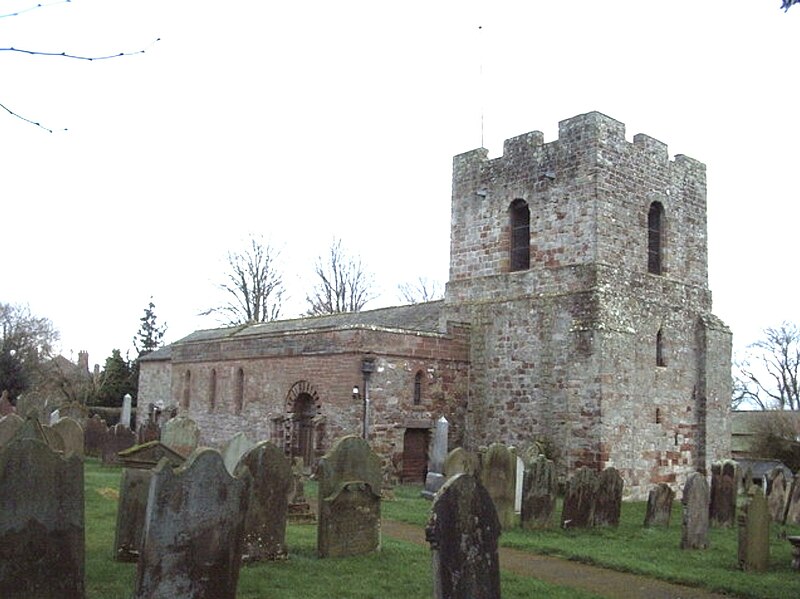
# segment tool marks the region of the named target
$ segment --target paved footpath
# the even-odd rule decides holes
[[[633,574],[615,571],[554,557],[538,555],[508,548],[500,547],[500,568],[521,576],[530,576],[546,582],[562,586],[580,589],[613,599],[730,599],[731,595],[724,595],[697,588],[680,585]],[[382,533],[396,539],[427,546],[424,534],[424,529],[418,526],[387,520],[382,520]]]

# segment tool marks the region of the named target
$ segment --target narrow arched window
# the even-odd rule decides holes
[[[656,336],[656,366],[665,366],[664,347],[664,341],[663,330],[659,329]]]
[[[188,409],[190,404],[190,398],[191,376],[191,371],[186,369],[184,376],[183,394],[182,403],[184,408]]]
[[[530,264],[530,212],[528,204],[523,199],[517,199],[510,205],[510,223],[511,233],[510,256],[510,271],[528,270]]]
[[[238,415],[242,411],[244,402],[244,373],[242,368],[238,368],[236,376],[235,393],[235,411]]]
[[[662,257],[663,251],[663,242],[664,210],[663,205],[659,202],[653,202],[650,206],[648,214],[648,273],[661,275],[663,271]]]
[[[217,379],[216,370],[212,369],[210,376],[209,387],[209,394],[208,411],[213,412],[215,408],[217,388]]]
[[[422,396],[422,379],[423,375],[421,371],[416,373],[414,381],[413,402],[414,405],[420,405]]]

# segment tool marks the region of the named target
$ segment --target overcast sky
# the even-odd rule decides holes
[[[375,273],[381,296],[372,306],[399,304],[396,285],[420,276],[445,282],[448,271],[451,157],[482,145],[498,157],[504,139],[537,129],[553,142],[559,121],[594,109],[625,123],[628,139],[641,132],[667,143],[671,155],[686,154],[708,165],[709,280],[715,312],[733,329],[736,348],[755,340],[764,327],[800,318],[797,297],[798,142],[800,135],[796,50],[800,31],[800,6],[783,13],[779,0],[695,1],[380,2],[215,2],[179,0],[75,0],[0,19],[0,46],[95,56],[147,49],[144,54],[94,62],[0,52],[0,104],[55,131],[50,133],[0,111],[1,219],[0,302],[27,303],[36,315],[49,317],[61,333],[63,354],[70,358],[83,348],[101,365],[114,347],[127,352],[151,295],[170,342],[217,322],[196,314],[220,301],[214,285],[221,280],[227,251],[239,248],[250,233],[264,234],[280,250],[290,295],[285,317],[302,312],[315,257],[326,250],[334,234]],[[1,14],[34,4],[3,0]]]

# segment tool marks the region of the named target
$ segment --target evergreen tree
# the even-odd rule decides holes
[[[137,359],[152,352],[160,347],[167,328],[166,323],[160,326],[157,323],[154,304],[152,298],[144,311],[144,315],[140,318],[141,324],[139,329],[133,340],[134,347],[137,352]]]
[[[120,350],[114,349],[111,356],[107,358],[105,364],[94,401],[98,405],[108,407],[122,407],[124,394],[130,394],[135,397],[137,389],[134,383],[132,365],[121,356]]]

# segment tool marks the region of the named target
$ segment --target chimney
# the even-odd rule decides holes
[[[78,364],[77,364],[79,368],[82,372],[89,373],[89,356],[87,351],[83,350],[78,352]]]

